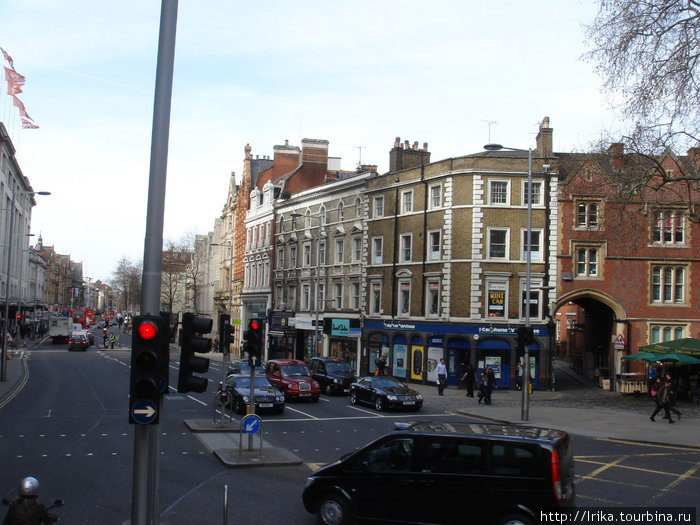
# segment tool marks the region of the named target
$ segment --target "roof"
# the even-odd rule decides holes
[[[526,439],[543,443],[552,444],[566,436],[566,432],[559,430],[508,424],[480,424],[458,423],[416,422],[412,423],[396,423],[395,428],[399,431],[403,430],[424,433],[434,433],[467,436],[516,439]]]

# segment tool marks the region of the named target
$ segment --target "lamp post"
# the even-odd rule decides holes
[[[10,217],[8,237],[6,275],[5,298],[5,324],[2,343],[2,354],[0,360],[1,369],[0,372],[0,381],[7,381],[7,334],[9,330],[9,298],[10,276],[12,254],[14,221],[16,196],[16,192],[13,188],[10,211]],[[50,195],[50,192],[43,191],[35,192],[32,191],[28,192],[21,192],[28,196],[41,195]]]
[[[315,309],[314,334],[313,343],[313,351],[311,357],[317,356],[318,350],[318,343],[319,339],[318,335],[319,315],[319,307],[320,295],[319,291],[320,285],[320,253],[321,231],[322,222],[321,219],[321,214],[310,214],[304,216],[309,218],[314,217],[319,219],[319,223],[318,230],[316,248],[316,260],[315,299],[314,305]],[[300,217],[303,215],[296,213],[292,213],[291,217]]]
[[[532,223],[532,202],[533,198],[532,191],[532,149],[528,148],[528,167],[527,190],[526,194],[527,202],[527,228],[526,251],[525,316],[525,326],[528,336],[524,346],[524,372],[523,377],[527,380],[523,382],[522,394],[521,420],[526,421],[529,419],[529,391],[530,379],[529,340],[531,332],[530,319],[531,279],[531,245]],[[504,149],[515,151],[518,149],[505,147],[499,144],[487,144],[483,148],[488,151],[496,151]]]

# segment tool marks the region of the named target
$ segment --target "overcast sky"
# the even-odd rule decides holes
[[[231,171],[240,176],[246,143],[251,143],[253,155],[272,155],[274,144],[300,145],[302,138],[327,139],[331,156],[342,158],[342,169],[354,169],[360,159],[385,173],[395,137],[429,144],[432,161],[477,152],[489,141],[520,148],[534,147],[538,124],[549,115],[556,151],[583,149],[611,124],[612,115],[592,66],[581,58],[586,49],[582,24],[590,22],[596,13],[593,0],[443,1],[382,0],[237,2],[233,0],[179,0],[167,184],[164,238],[176,240],[188,232],[207,233],[223,209]],[[0,45],[13,59],[16,70],[27,78],[20,98],[40,129],[24,130],[3,82],[0,114],[14,141],[20,166],[36,191],[51,191],[51,196],[37,197],[31,232],[42,235],[44,243],[84,264],[84,277],[108,280],[122,255],[136,261],[143,258],[157,45],[161,3],[157,0],[0,0]]]

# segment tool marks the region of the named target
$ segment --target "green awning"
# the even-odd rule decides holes
[[[655,362],[659,359],[659,355],[657,353],[647,352],[642,352],[623,356],[621,359],[624,360],[642,360],[651,362]]]
[[[639,348],[639,352],[651,352],[659,354],[663,354],[672,352],[689,355],[700,358],[700,340],[692,338],[684,338],[671,341],[667,341],[645,346]]]

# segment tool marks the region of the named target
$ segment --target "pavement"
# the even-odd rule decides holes
[[[700,448],[700,405],[687,400],[679,400],[676,406],[682,413],[681,419],[674,418],[674,424],[670,424],[659,414],[653,423],[649,417],[655,406],[649,396],[604,391],[595,384],[573,371],[566,362],[557,361],[555,377],[556,391],[535,390],[529,397],[525,411],[521,390],[494,389],[491,405],[479,404],[477,398],[467,398],[465,388],[447,387],[443,396],[439,396],[436,386],[410,383],[411,388],[421,392],[431,412],[445,412],[459,414],[487,422],[508,423],[558,429],[577,435],[626,441]],[[207,420],[185,420],[185,424],[206,447],[228,467],[239,467],[297,465],[303,461],[286,450],[272,446],[259,438],[260,434],[243,434],[237,421]],[[6,363],[6,381],[0,381],[0,409],[12,400],[27,380],[26,354],[31,351],[31,347],[9,351]],[[211,353],[206,356],[215,361],[222,361],[221,353]],[[415,419],[421,419],[419,412]]]

